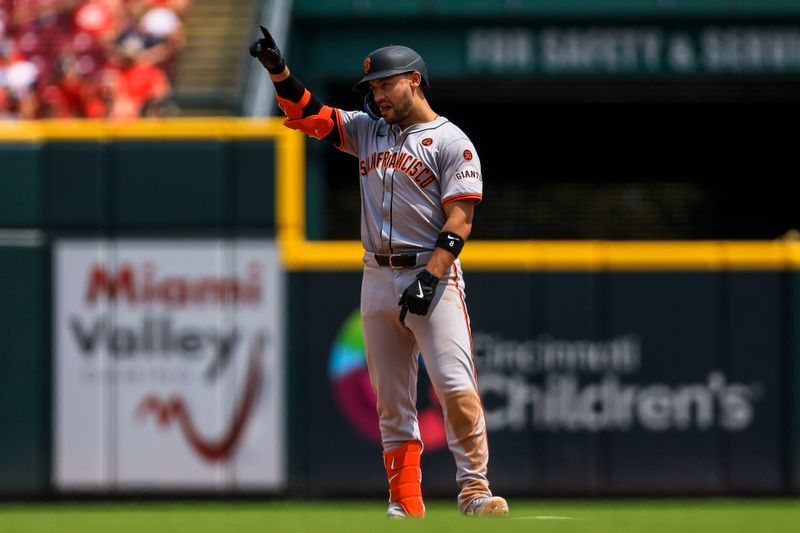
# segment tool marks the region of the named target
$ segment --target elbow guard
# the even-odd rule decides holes
[[[334,128],[333,109],[327,105],[323,105],[306,89],[299,101],[295,102],[277,95],[276,96],[279,106],[287,117],[284,123],[286,127],[300,131],[310,136],[321,139],[329,135]]]

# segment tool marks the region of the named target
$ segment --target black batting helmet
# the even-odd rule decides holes
[[[390,45],[371,52],[365,59],[363,63],[363,78],[352,87],[354,91],[364,92],[369,90],[368,81],[414,71],[420,72],[422,79],[422,87],[426,90],[429,86],[427,68],[421,56],[411,48],[399,45]]]

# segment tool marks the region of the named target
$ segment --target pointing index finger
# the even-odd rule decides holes
[[[268,48],[278,48],[273,38],[267,28],[260,24],[260,29],[264,37],[264,40]]]

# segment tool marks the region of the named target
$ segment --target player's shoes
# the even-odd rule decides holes
[[[508,516],[508,505],[505,499],[498,496],[494,496],[492,497],[480,497],[471,502],[464,513],[467,516]]]
[[[400,504],[396,502],[390,502],[386,515],[387,518],[398,519],[403,519],[408,517],[408,515]]]

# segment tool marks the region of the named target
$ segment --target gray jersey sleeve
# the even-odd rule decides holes
[[[348,111],[336,109],[341,127],[342,146],[338,149],[355,156],[359,158],[361,150],[365,147],[365,140],[373,135],[373,131],[378,121],[372,119],[365,113],[361,111]]]
[[[451,142],[440,152],[438,164],[441,193],[441,204],[445,205],[455,200],[474,199],[478,204],[482,199],[482,179],[480,161],[473,144],[469,139],[462,137]]]

